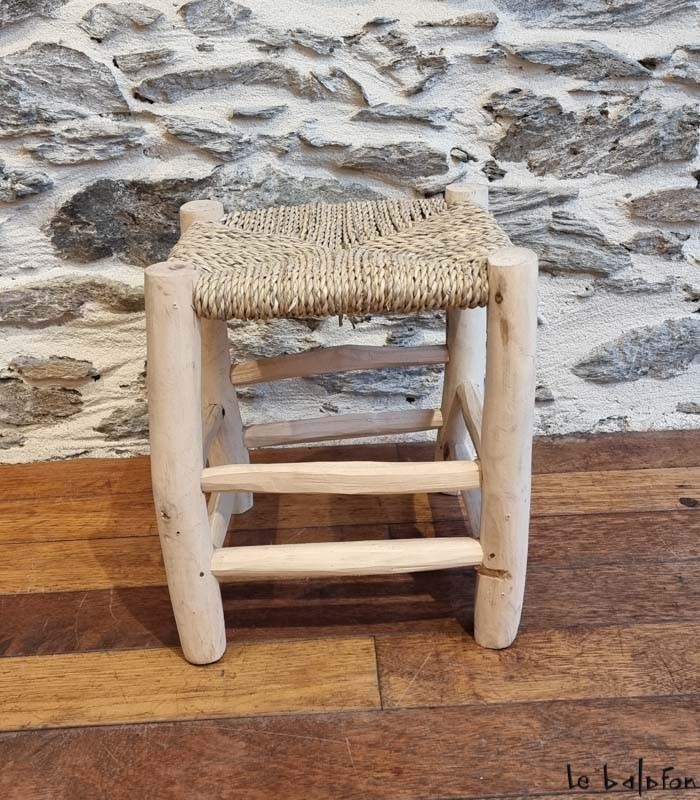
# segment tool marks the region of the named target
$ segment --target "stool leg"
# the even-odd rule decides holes
[[[219,660],[225,651],[226,639],[222,602],[219,585],[211,570],[213,548],[205,498],[201,488],[201,473],[203,468],[201,410],[201,355],[200,324],[191,304],[196,271],[183,262],[168,262],[147,268],[145,276],[148,393],[152,481],[159,533],[172,605],[185,658],[192,663],[205,664]]]
[[[202,350],[202,414],[203,420],[212,404],[222,406],[224,414],[219,430],[211,446],[208,456],[208,466],[218,466],[235,463],[240,464],[249,463],[249,454],[243,439],[243,426],[236,393],[229,376],[231,365],[226,321],[200,319]],[[253,507],[253,493],[212,493],[209,503],[209,511],[214,547],[222,546],[226,535],[231,515],[244,513]],[[217,222],[225,215],[223,205],[217,201],[192,201],[180,207],[180,224],[183,234],[193,222]]]
[[[482,496],[481,539],[484,561],[478,572],[475,614],[475,639],[482,646],[497,649],[509,646],[516,636],[521,614],[525,583],[531,488],[531,459],[534,406],[536,332],[537,324],[537,256],[532,251],[513,247],[500,249],[489,258],[489,291],[485,393],[481,440]]]
[[[436,456],[437,460],[460,459],[474,459],[475,453],[461,414],[451,414],[450,409],[456,398],[457,387],[464,382],[473,383],[483,395],[485,364],[486,340],[486,308],[469,309],[448,309],[447,314],[446,342],[449,355],[449,360],[445,368],[441,409],[444,425],[438,434]],[[448,186],[444,197],[448,206],[468,200],[484,208],[488,208],[488,185],[479,183],[465,183]],[[464,499],[472,535],[476,537],[480,529],[481,495],[479,488],[462,492]]]

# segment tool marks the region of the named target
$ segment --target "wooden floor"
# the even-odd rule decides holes
[[[677,792],[671,779],[700,778],[700,431],[540,441],[536,443],[531,555],[522,630],[515,646],[499,653],[478,648],[471,637],[474,570],[375,578],[228,585],[223,591],[230,646],[222,662],[206,667],[190,667],[180,656],[159,553],[146,459],[92,460],[0,467],[0,795],[3,800],[72,800],[177,798],[446,800],[460,798],[593,798],[604,794],[603,764],[619,782],[641,770],[655,799],[700,797],[700,788]],[[465,521],[459,501],[451,496],[308,497],[260,495],[253,510],[233,522],[228,544],[323,541],[366,538],[464,535]],[[323,458],[429,458],[430,448],[412,445],[325,449]],[[319,447],[283,452],[286,459],[318,458]],[[569,790],[567,764],[573,778],[589,788]],[[660,771],[673,766],[664,791]]]

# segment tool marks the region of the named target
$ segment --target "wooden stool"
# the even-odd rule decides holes
[[[517,634],[524,592],[529,518],[535,367],[537,259],[532,251],[513,247],[486,210],[487,187],[455,184],[447,188],[445,198],[417,201],[384,201],[239,212],[225,217],[221,203],[197,200],[181,207],[182,238],[168,261],[147,268],[145,277],[148,353],[148,390],[153,491],[170,594],[185,658],[198,665],[217,661],[225,652],[226,636],[219,581],[398,573],[468,566],[477,567],[475,638],[483,647],[506,648]],[[476,538],[462,537],[222,548],[231,516],[252,508],[252,492],[383,494],[462,491]],[[446,363],[441,409],[366,414],[243,426],[234,387],[279,379],[339,371]],[[447,309],[446,346],[394,347],[343,346],[231,365],[226,318],[259,319],[435,309]],[[331,462],[250,465],[249,448],[415,431],[437,429],[436,461],[427,463]]]

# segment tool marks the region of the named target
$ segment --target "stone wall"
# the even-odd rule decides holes
[[[211,0],[96,3],[92,0],[3,0],[0,9],[0,458],[7,461],[142,452],[146,445],[142,268],[164,257],[176,237],[176,208],[188,198],[219,197],[229,209],[267,204],[435,193],[462,175],[490,180],[492,208],[515,242],[534,247],[542,261],[537,429],[543,433],[693,427],[700,409],[696,358],[700,350],[698,99],[700,88],[700,34],[696,0],[414,0],[245,0]],[[351,373],[248,389],[242,395],[247,419],[333,414],[351,409],[426,406],[439,402],[440,372],[418,369],[374,375]],[[236,356],[290,352],[339,341],[412,344],[437,342],[443,334],[440,313],[376,318],[230,325]]]

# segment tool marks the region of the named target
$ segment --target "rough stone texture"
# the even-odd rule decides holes
[[[623,295],[642,294],[665,294],[671,292],[674,287],[674,282],[672,278],[668,278],[658,281],[648,281],[642,276],[632,271],[628,271],[623,274],[607,277],[597,280],[594,284],[594,288],[603,288],[610,292]]]
[[[42,328],[64,324],[84,316],[86,304],[97,304],[113,312],[131,313],[144,310],[143,291],[112,280],[75,276],[51,280],[38,284],[0,291],[0,327]]]
[[[700,188],[681,188],[657,191],[635,198],[628,202],[629,213],[646,221],[657,223],[696,223],[700,218]]]
[[[700,45],[686,45],[675,50],[668,62],[660,72],[661,77],[669,81],[687,85],[695,89],[700,88]]]
[[[505,128],[505,133],[493,150],[494,157],[508,161],[525,161],[532,172],[538,175],[553,175],[572,178],[602,172],[625,175],[655,164],[691,158],[696,153],[700,118],[696,105],[687,104],[666,112],[656,103],[639,98],[614,107],[605,105],[587,108],[583,113],[566,112],[554,97],[539,96],[520,89],[493,94],[485,107]]]
[[[116,254],[130,263],[145,266],[163,260],[178,238],[178,211],[180,206],[189,200],[203,198],[212,184],[209,180],[186,180],[169,179],[155,182],[102,179],[95,182],[79,192],[60,207],[50,224],[52,242],[63,257],[85,263]]]
[[[38,387],[29,386],[20,380],[0,376],[0,423],[15,426],[27,426],[39,424],[47,425],[80,413],[83,404],[81,396],[77,390],[54,386]]]
[[[137,29],[147,28],[162,17],[162,12],[149,6],[135,2],[122,2],[118,3],[101,3],[95,6],[84,15],[79,26],[92,38],[100,42],[129,27]]]
[[[690,238],[688,234],[670,232],[666,233],[659,230],[637,232],[631,239],[623,242],[623,246],[630,252],[649,256],[657,256],[672,261],[684,261],[683,247],[686,241]]]
[[[419,176],[428,176],[446,173],[448,169],[446,158],[444,153],[427,146],[420,142],[401,142],[394,144],[354,148],[339,161],[340,167],[381,175],[390,179],[406,180]]]
[[[263,34],[248,39],[253,43],[263,52],[278,53],[294,46],[311,51],[320,55],[329,56],[344,42],[338,37],[321,34],[301,28],[284,32],[269,30]]]
[[[54,164],[63,165],[75,164],[90,161],[105,161],[120,158],[141,144],[145,134],[143,127],[96,118],[54,131],[43,134],[41,141],[25,143],[24,149],[40,160]]]
[[[110,70],[77,50],[56,44],[36,43],[26,49],[0,58],[0,136],[13,135],[33,130],[44,130],[47,125],[63,120],[73,120],[96,114],[128,111],[128,107]]]
[[[584,3],[575,3],[568,0],[497,0],[498,6],[516,15],[521,23],[530,27],[576,28],[605,30],[610,28],[633,27],[648,25],[667,16],[697,10],[697,3],[693,0],[588,0]]]
[[[291,145],[290,137],[256,136],[225,123],[205,121],[195,117],[171,117],[164,120],[165,129],[172,135],[215,156],[222,161],[234,161],[245,157],[257,151],[264,144],[279,152],[286,152]]]
[[[84,382],[90,379],[99,379],[99,373],[91,362],[64,356],[51,356],[47,358],[39,358],[31,356],[18,356],[12,360],[8,366],[8,373],[15,373],[28,383],[49,383],[65,385]]]
[[[36,16],[54,17],[59,9],[68,1],[66,0],[4,0],[0,6],[0,29],[14,22],[30,18]]]
[[[398,30],[377,30],[373,27],[366,27],[359,33],[346,38],[346,42],[354,53],[371,64],[406,96],[412,96],[420,93],[432,85],[446,72],[449,65],[447,57],[439,52],[423,51],[410,41],[406,34]]]
[[[539,255],[540,271],[554,274],[581,273],[606,276],[631,267],[631,256],[626,248],[609,240],[597,226],[563,211],[553,211],[549,218],[517,215],[511,216],[500,213],[499,221],[515,244],[533,249]]]
[[[23,447],[26,441],[26,437],[17,432],[0,432],[0,450],[11,450]]]
[[[269,120],[279,116],[288,110],[288,106],[283,104],[268,106],[254,106],[247,108],[238,107],[232,110],[228,116],[232,119]]]
[[[698,363],[675,372],[688,356],[683,333],[667,331],[668,320],[700,321],[700,240],[698,198],[698,40],[693,33],[695,0],[588,0],[579,4],[555,0],[491,0],[487,3],[311,0],[143,0],[132,2],[5,0],[0,7],[5,44],[0,54],[0,130],[5,188],[32,185],[24,174],[44,175],[34,186],[54,188],[22,198],[12,189],[0,210],[0,373],[10,414],[50,407],[71,411],[70,417],[34,416],[20,427],[0,422],[0,461],[146,453],[142,267],[165,258],[178,233],[177,208],[189,199],[220,198],[228,210],[278,204],[435,194],[457,179],[490,182],[490,207],[516,243],[534,247],[541,256],[536,423],[538,433],[693,427],[697,422],[682,404],[697,403]],[[245,422],[440,404],[440,369],[290,380],[245,388],[240,394]],[[419,345],[443,342],[444,313],[301,320],[229,324],[234,359],[301,351],[330,344]],[[572,372],[598,347],[611,352],[591,368],[611,375],[645,373],[637,380],[589,381]]]
[[[250,18],[252,13],[249,8],[231,0],[194,0],[180,7],[178,13],[183,19],[187,28],[199,35],[220,35],[232,32],[238,28],[241,22]]]
[[[113,61],[114,65],[123,72],[130,74],[135,73],[145,68],[159,66],[172,63],[175,60],[176,54],[175,50],[168,48],[160,48],[158,49],[132,52],[119,54],[114,56]]]
[[[46,173],[36,170],[10,167],[0,160],[0,202],[8,202],[45,192],[53,188],[53,181]]]
[[[51,221],[52,242],[62,256],[84,263],[116,254],[128,263],[144,266],[163,260],[178,239],[178,211],[180,206],[190,200],[216,196],[223,197],[230,209],[237,206],[251,208],[282,203],[297,204],[314,201],[339,202],[345,199],[369,199],[377,195],[365,187],[341,184],[337,182],[310,178],[298,180],[290,176],[278,175],[271,170],[256,180],[221,180],[214,174],[207,178],[196,180],[126,181],[105,179],[97,181],[75,195],[61,207]]]
[[[614,50],[601,42],[589,41],[585,42],[547,42],[517,46],[502,45],[506,51],[530,63],[546,67],[558,73],[588,80],[599,80],[613,78],[650,78],[652,73],[636,60]]]
[[[423,20],[416,22],[416,27],[434,28],[438,27],[474,28],[491,29],[497,26],[499,21],[498,15],[494,12],[482,12],[474,11],[458,16],[434,21],[428,20]]]
[[[397,370],[370,370],[320,375],[307,379],[311,383],[317,384],[330,393],[338,395],[387,397],[404,398],[407,403],[412,403],[430,394],[440,383],[442,371],[433,367],[413,367]]]
[[[140,440],[146,440],[148,436],[148,407],[146,401],[138,401],[129,406],[117,408],[93,428],[104,436],[107,441],[118,441],[135,439]]]
[[[134,94],[137,99],[153,102],[174,102],[195,92],[220,87],[240,85],[265,85],[284,89],[295,95],[312,100],[333,96],[333,92],[327,90],[313,74],[304,75],[294,68],[277,62],[267,61],[245,61],[230,66],[179,71],[144,80],[134,90]]]
[[[437,129],[444,129],[449,121],[454,117],[455,111],[450,109],[437,107],[421,108],[408,105],[394,105],[386,103],[382,103],[372,107],[360,110],[353,115],[351,119],[364,122],[368,121],[377,122],[403,122],[424,124]]]
[[[595,348],[588,357],[576,364],[572,370],[579,377],[598,383],[608,383],[622,381],[635,381],[643,377],[663,379],[669,378],[686,371],[694,358],[700,354],[700,320],[687,318],[679,320],[668,320],[659,325],[636,328],[627,332],[615,340]]]

